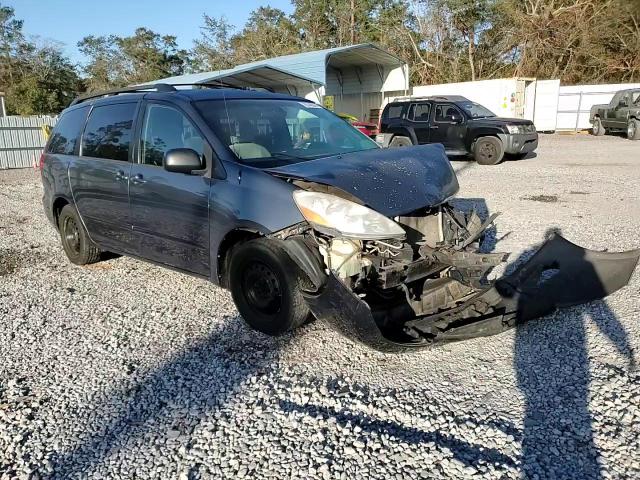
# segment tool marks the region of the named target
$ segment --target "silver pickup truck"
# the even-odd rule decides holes
[[[590,121],[592,125],[592,134],[598,136],[603,135],[609,131],[626,131],[627,137],[632,140],[640,140],[640,89],[629,89],[620,91],[616,93],[609,104],[601,104],[592,106],[590,113]]]

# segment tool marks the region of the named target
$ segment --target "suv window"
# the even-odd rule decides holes
[[[131,133],[136,106],[135,102],[100,106],[93,108],[89,117],[82,141],[82,155],[86,156],[123,161],[128,161],[131,138]]]
[[[440,122],[453,122],[454,116],[462,117],[458,109],[454,106],[450,104],[437,104],[435,112],[435,121]]]
[[[53,131],[52,136],[47,148],[47,152],[54,154],[73,155],[79,137],[82,130],[88,109],[88,107],[84,107],[73,110],[66,113],[59,119]]]
[[[410,108],[409,115],[409,119],[419,122],[428,122],[430,114],[430,104],[425,103],[423,104],[412,104]]]
[[[204,140],[198,131],[182,112],[168,106],[156,104],[150,104],[146,110],[141,139],[141,162],[148,165],[162,166],[165,153],[169,150],[177,148],[189,148],[197,152],[203,160],[204,146]]]
[[[397,119],[401,118],[402,113],[403,109],[403,105],[390,105],[387,109],[386,117],[389,119]]]

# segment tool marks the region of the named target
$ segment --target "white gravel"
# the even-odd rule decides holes
[[[506,334],[403,355],[384,355],[354,344],[316,323],[276,340],[245,328],[227,292],[202,281],[128,258],[118,258],[80,269],[67,262],[55,233],[42,213],[40,178],[30,171],[0,173],[0,478],[320,478],[324,479],[409,478],[638,478],[640,474],[640,372],[634,369],[633,351],[640,348],[640,275],[636,272],[629,286],[604,301],[565,310]],[[515,252],[511,260],[542,240],[547,227],[559,227],[568,239],[591,248],[618,250],[640,247],[640,143],[611,136],[597,138],[581,136],[543,136],[537,157],[488,168],[457,161],[462,197],[485,199],[489,210],[504,212],[497,222],[495,250]]]

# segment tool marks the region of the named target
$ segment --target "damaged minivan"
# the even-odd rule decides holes
[[[98,261],[108,252],[132,256],[206,279],[229,289],[241,315],[253,329],[275,336],[297,327],[316,317],[349,337],[386,352],[501,333],[522,321],[548,314],[555,309],[602,298],[627,284],[639,259],[640,250],[616,253],[585,250],[554,233],[530,259],[496,281],[487,280],[492,269],[506,260],[507,254],[484,252],[478,247],[495,217],[457,209],[451,202],[459,188],[456,176],[440,144],[385,150],[332,113],[310,101],[288,95],[202,84],[196,86],[159,84],[112,91],[78,98],[61,116],[40,159],[45,212],[59,233],[65,253],[78,266]]]

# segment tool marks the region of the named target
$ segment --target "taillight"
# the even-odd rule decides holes
[[[45,153],[43,152],[40,157],[39,162],[39,170],[42,171],[44,167],[45,155]]]

